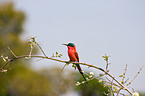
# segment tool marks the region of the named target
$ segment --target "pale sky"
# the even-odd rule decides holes
[[[111,71],[109,72],[117,78],[122,73],[124,68],[127,63],[128,65],[127,76],[131,80],[133,77],[145,62],[145,0],[14,0],[17,9],[24,11],[27,17],[25,24],[25,32],[24,36],[27,40],[31,36],[36,36],[36,39],[40,44],[48,56],[52,56],[52,53],[58,52],[63,54],[62,60],[68,60],[67,53],[67,48],[61,44],[71,42],[73,42],[76,44],[78,53],[80,57],[80,61],[88,63],[93,64],[100,67],[105,68],[105,63],[102,57],[105,53],[111,56],[110,60],[111,64],[109,68]],[[131,85],[136,91],[141,90],[139,91],[145,92],[145,69],[144,67],[139,75],[134,81]],[[34,62],[33,67],[40,68],[49,68],[51,64],[57,65],[59,64],[52,61],[47,60],[47,61]],[[87,69],[87,67],[82,66],[82,68]],[[63,64],[59,66],[63,67]]]

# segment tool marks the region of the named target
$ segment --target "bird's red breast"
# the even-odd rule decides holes
[[[78,61],[79,63],[79,57],[77,52],[76,51],[75,45],[74,47],[68,46],[68,53],[70,60],[71,61],[75,61],[73,62]]]

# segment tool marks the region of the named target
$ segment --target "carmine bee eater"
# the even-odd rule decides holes
[[[79,62],[79,57],[77,52],[76,49],[75,45],[73,43],[70,43],[66,44],[62,44],[65,45],[68,47],[68,55],[71,63],[72,62]],[[86,82],[86,78],[85,78],[83,73],[79,64],[75,64],[80,73],[83,77],[85,80]]]

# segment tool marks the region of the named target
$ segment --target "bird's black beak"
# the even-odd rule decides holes
[[[69,44],[61,44],[67,46]]]

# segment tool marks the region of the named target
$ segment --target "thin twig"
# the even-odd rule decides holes
[[[106,63],[107,61],[106,70],[107,71],[108,70],[108,66],[109,64],[107,59]]]
[[[117,93],[117,96],[119,95],[119,94],[122,89],[123,88],[120,88]]]
[[[124,81],[127,69],[127,63],[126,66],[124,70],[126,71],[123,73],[123,75],[122,81]]]
[[[138,75],[142,69],[145,65],[145,63],[139,70],[132,80],[125,86],[127,86],[131,84]]]
[[[40,49],[44,55],[46,57],[47,57],[45,53],[39,44],[36,42],[36,44]]]
[[[17,57],[12,50],[8,47],[7,47],[10,52],[11,52],[14,57]]]
[[[11,71],[12,62],[10,62],[9,70],[10,69]]]
[[[125,84],[129,79],[128,77],[124,83]]]
[[[29,54],[29,58],[31,58],[32,51],[33,49],[33,45],[31,43],[31,48]]]
[[[120,88],[122,88],[122,87],[114,83],[106,77],[106,79],[109,80],[105,82],[109,83],[107,84],[111,84],[116,86]],[[110,82],[111,82],[112,83],[110,83]]]
[[[40,59],[39,59],[34,62],[37,62],[43,60],[44,58]]]
[[[69,63],[67,63],[66,63],[61,70],[61,73],[64,69],[68,64]]]
[[[122,93],[118,93],[121,94],[119,95],[126,96],[126,95]]]

